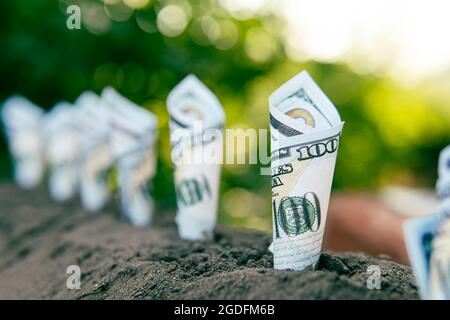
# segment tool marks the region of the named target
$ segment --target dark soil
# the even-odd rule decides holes
[[[101,213],[95,215],[84,212],[77,201],[62,205],[51,202],[43,188],[32,192],[22,191],[8,184],[1,184],[0,189],[0,298],[7,299],[239,299],[417,299],[418,294],[410,268],[393,262],[387,257],[372,258],[361,254],[323,254],[317,271],[298,272],[273,270],[272,256],[267,249],[272,237],[259,231],[239,230],[218,226],[214,241],[204,243],[183,241],[178,238],[172,214],[162,214],[156,217],[154,226],[147,229],[137,229],[120,220],[116,207],[112,205]],[[366,285],[367,277],[366,270],[369,265],[379,265],[382,271],[381,290],[369,290]],[[67,267],[74,264],[80,266],[82,274],[80,291],[66,289]]]

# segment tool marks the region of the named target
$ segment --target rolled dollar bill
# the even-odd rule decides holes
[[[428,289],[429,289],[429,299],[442,300],[450,300],[450,219],[446,219],[441,225],[438,233],[433,240],[431,257],[430,262],[430,269]]]
[[[432,245],[433,239],[438,230],[439,222],[438,216],[435,214],[430,214],[416,218],[409,219],[403,224],[404,236],[407,251],[417,285],[420,296],[423,299],[429,299],[429,281],[430,259],[432,251]]]
[[[78,179],[79,139],[79,133],[76,128],[79,114],[76,107],[67,102],[60,102],[54,106],[50,112],[45,116],[45,137],[46,159],[48,161],[50,170],[49,177],[49,191],[50,195],[55,201],[62,202],[70,199],[77,193]]]
[[[152,221],[154,206],[148,188],[149,181],[156,174],[156,152],[155,143],[157,135],[157,119],[151,111],[146,110],[130,101],[111,88],[105,88],[102,93],[102,98],[112,107],[111,122],[111,143],[113,156],[116,162],[119,188],[121,202],[123,215],[135,226],[142,227],[149,225]]]
[[[439,179],[443,179],[450,178],[450,144],[443,149],[440,153],[438,164],[438,177]]]
[[[111,110],[105,101],[92,92],[84,92],[75,102],[79,109],[79,119],[76,126],[80,134],[79,191],[82,204],[85,209],[91,212],[95,212],[101,209],[105,204],[109,195],[109,190],[107,182],[107,173],[113,162],[110,139],[110,124]]]
[[[295,270],[314,269],[320,257],[327,212],[339,142],[343,124],[335,107],[315,83],[305,70],[275,90],[269,99],[271,139],[272,197],[273,227],[273,240],[274,268]]]
[[[175,168],[175,182],[177,202],[177,211],[176,222],[178,226],[178,231],[181,238],[194,241],[211,239],[217,218],[220,176],[223,150],[223,138],[222,133],[225,117],[221,104],[213,93],[200,81],[193,75],[189,75],[178,84],[170,93],[167,100],[167,106],[170,117],[170,124],[172,151],[172,158]]]
[[[431,299],[450,300],[450,145],[441,151],[438,164],[438,179],[436,185],[436,189],[438,201],[438,214],[440,226],[433,240],[429,271],[428,296]]]
[[[19,186],[26,189],[31,189],[38,185],[42,180],[44,174],[45,166],[43,144],[43,137],[42,124],[44,112],[42,109],[25,98],[21,96],[12,96],[4,102],[1,115],[11,155],[13,159],[14,167],[14,179]]]
[[[441,151],[438,163],[438,177],[436,185],[436,193],[438,200],[438,212],[442,220],[445,220],[450,217],[450,145]]]

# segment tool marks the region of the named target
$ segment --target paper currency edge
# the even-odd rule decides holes
[[[413,272],[417,282],[420,296],[424,299],[428,299],[429,295],[427,286],[428,280],[427,278],[429,266],[426,265],[426,258],[422,249],[421,236],[426,233],[435,233],[438,228],[438,220],[436,214],[431,214],[424,217],[415,218],[407,221],[403,224],[403,228],[408,255],[412,266]]]

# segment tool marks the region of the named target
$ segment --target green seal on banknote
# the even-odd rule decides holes
[[[297,236],[309,230],[313,231],[313,225],[316,219],[317,211],[313,203],[305,197],[294,196],[292,197],[286,197],[282,199],[278,211],[278,217],[279,223],[288,236]]]

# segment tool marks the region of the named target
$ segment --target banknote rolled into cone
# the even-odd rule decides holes
[[[433,237],[439,225],[439,221],[436,214],[426,215],[427,216],[411,219],[410,219],[404,223],[404,231],[407,250],[411,265],[413,270],[420,295],[422,299],[429,299],[429,270],[430,264],[429,264],[431,253]]]
[[[79,188],[80,198],[83,206],[87,211],[94,212],[99,211],[105,204],[109,196],[109,190],[107,182],[107,170],[112,166],[113,162],[110,137],[110,126],[111,110],[104,100],[92,92],[84,92],[75,102],[79,109],[80,116],[76,127],[80,134],[80,152],[79,175]]]
[[[188,240],[208,240],[212,238],[214,229],[217,219],[217,213],[223,146],[222,132],[225,120],[225,116],[222,106],[214,94],[199,80],[193,75],[189,75],[176,86],[170,93],[167,100],[167,106],[170,117],[170,130],[172,149],[172,160],[175,167],[174,171],[177,202],[177,210],[176,221],[180,238]]]
[[[273,234],[272,250],[274,255],[274,268],[295,270],[314,269],[317,265],[321,252],[332,182],[340,137],[343,128],[343,124],[337,111],[331,102],[314,82],[305,70],[281,86],[269,97],[271,141]]]
[[[438,213],[442,222],[450,217],[450,145],[441,151],[438,163],[438,179],[436,183],[436,193],[438,200]]]
[[[153,202],[148,189],[149,180],[153,177],[156,171],[156,156],[155,143],[157,136],[157,118],[149,111],[144,109],[130,101],[111,88],[105,88],[101,96],[110,106],[112,110],[111,121],[111,143],[113,156],[116,162],[119,189],[123,214],[134,226],[143,227],[148,225],[152,222],[153,212]]]
[[[42,128],[44,111],[39,107],[22,96],[12,96],[5,101],[2,107],[1,114],[10,151],[13,159],[14,167],[14,179],[19,186],[26,189],[30,189],[35,187],[43,180],[45,166],[43,137],[41,129]]]
[[[44,128],[45,134],[46,159],[48,163],[50,172],[48,182],[50,195],[55,201],[60,202],[66,201],[73,197],[77,192],[78,188],[78,165],[80,145],[80,136],[75,126],[79,115],[77,107],[67,102],[60,102],[52,108],[52,110],[46,115]]]
[[[430,299],[450,300],[450,145],[441,151],[438,166],[438,179],[436,185],[436,191],[439,204],[438,209],[439,228],[433,240],[430,261],[428,290]]]
[[[436,185],[436,190],[438,201],[438,207],[437,212],[418,218],[407,221],[404,225],[404,233],[409,257],[422,299],[450,299],[450,201],[450,184],[448,180],[450,176],[450,146],[447,146],[440,154],[438,166],[438,179]]]
[[[450,220],[448,217],[440,227],[438,233],[433,240],[432,247],[432,251],[430,259],[429,286],[429,299],[450,300]]]

